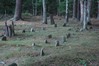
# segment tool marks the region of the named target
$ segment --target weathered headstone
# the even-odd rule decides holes
[[[57,27],[57,24],[54,24],[54,27]]]
[[[45,54],[43,50],[45,49],[43,47],[40,52],[40,56],[44,56]]]
[[[7,41],[7,38],[8,37],[4,36],[0,39],[3,41]]]
[[[49,36],[48,34],[48,38],[51,39],[52,37],[51,33]]]
[[[66,27],[66,23],[65,24],[64,22],[63,27]]]
[[[55,46],[56,47],[60,45],[60,42],[57,40],[56,39]]]
[[[42,30],[46,30],[46,28],[44,27],[42,27]]]
[[[67,38],[70,38],[71,36],[71,34],[69,32],[67,35]]]
[[[45,43],[48,44],[49,43],[48,40],[45,40]]]
[[[32,45],[34,48],[35,44],[35,43],[33,43]]]
[[[26,32],[24,28],[22,31],[22,33],[25,33]]]
[[[66,37],[64,36],[62,36],[62,41],[63,43],[66,42]]]
[[[31,28],[30,32],[31,30],[31,32],[35,32],[34,28]]]
[[[17,64],[15,63],[13,63],[9,65],[7,66],[17,66]]]

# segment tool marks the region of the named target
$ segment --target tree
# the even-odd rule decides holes
[[[90,21],[91,23],[90,17],[91,5],[91,0],[87,0],[87,24],[91,24]]]
[[[43,6],[43,23],[46,24],[47,24],[47,18],[46,9],[46,5],[45,1],[47,0],[42,0]]]
[[[83,22],[83,18],[84,8],[84,1],[82,0],[80,0],[80,13],[81,15],[80,20],[81,24]]]
[[[80,31],[86,30],[87,28],[87,0],[82,0],[80,1],[81,9],[81,14],[82,24],[83,26],[81,30]]]
[[[66,25],[67,24],[69,15],[68,10],[69,0],[66,0],[66,12],[65,17],[65,21],[64,25]]]
[[[22,13],[22,0],[16,0],[16,4],[14,16],[14,20],[16,21],[22,19],[21,15]]]
[[[56,12],[57,10],[57,0],[52,1],[54,0],[47,0],[47,9],[49,14],[50,20],[51,25],[55,24],[55,22],[53,16],[58,13]]]
[[[99,21],[99,0],[97,1],[98,3],[98,9],[97,18]]]
[[[73,0],[73,19],[77,18],[76,17],[76,11],[75,13],[76,9],[76,0]]]

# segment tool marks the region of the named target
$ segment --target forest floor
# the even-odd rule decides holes
[[[47,24],[42,24],[41,17],[38,16],[31,19],[29,19],[29,16],[26,20],[22,21],[19,21],[15,22],[15,36],[10,38],[7,38],[7,41],[2,41],[0,40],[0,61],[2,61],[6,62],[7,65],[12,63],[14,62],[18,64],[18,66],[99,66],[99,21],[95,19],[92,19],[92,25],[90,26],[88,26],[88,30],[81,32],[79,31],[81,27],[80,22],[79,22],[76,20],[70,19],[70,20],[66,27],[62,27],[64,20],[63,18],[59,18],[55,17],[55,22],[57,25],[57,27],[54,27],[54,25],[49,25],[51,24],[45,25]],[[0,21],[0,36],[4,31],[4,20]],[[66,37],[69,33],[70,35],[70,37],[68,38],[66,38],[66,42],[63,42],[63,36],[65,36]],[[42,47],[44,51],[44,56],[40,56],[40,54]],[[60,44],[59,46],[55,46],[56,42],[56,40],[58,40]],[[32,27],[36,31],[32,32],[30,31]],[[48,38],[49,35],[52,35],[52,38]],[[27,31],[24,33],[22,33],[23,30]],[[45,43],[46,40],[48,40],[48,43]],[[33,43],[35,43],[35,46],[32,46]],[[8,23],[10,24],[10,20]],[[2,37],[0,37],[1,40]],[[48,21],[49,23],[49,20]]]

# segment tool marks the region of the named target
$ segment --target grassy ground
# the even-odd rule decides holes
[[[7,41],[0,41],[0,59],[1,61],[5,61],[8,64],[15,62],[20,66],[99,66],[99,30],[94,30],[97,29],[98,29],[98,25],[96,29],[95,25],[94,24],[93,29],[88,29],[90,30],[81,32],[79,31],[81,27],[77,21],[75,20],[70,20],[70,21],[67,26],[68,27],[62,27],[63,21],[64,21],[62,18],[62,20],[55,18],[55,22],[57,23],[58,27],[56,28],[55,29],[54,25],[47,25],[41,24],[41,21],[38,17],[38,21],[36,20],[32,22],[30,21],[21,21],[15,22],[16,26],[15,25],[15,30],[16,36],[10,38],[9,37]],[[67,36],[68,33],[72,34],[71,35],[71,37],[67,39],[65,43],[62,42],[62,38],[63,36]],[[0,22],[0,36],[3,32],[3,30],[2,29],[4,25],[4,22]],[[56,40],[60,41],[60,45],[61,46],[55,47],[55,42]],[[40,52],[43,47],[45,55],[44,56],[40,56]],[[35,32],[30,32],[30,28],[34,28],[35,30]],[[50,35],[51,33],[52,37],[51,39],[47,39],[49,38],[46,36]],[[47,45],[45,42],[46,38],[49,42]],[[22,33],[23,28],[24,29],[27,31],[24,33]],[[33,47],[32,44],[34,43],[37,45]],[[45,28],[45,30],[42,29]]]

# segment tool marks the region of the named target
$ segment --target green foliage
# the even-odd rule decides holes
[[[58,11],[61,15],[65,15],[65,10],[66,8],[65,9],[66,3],[65,5],[66,1],[67,0],[60,0],[60,4],[59,5],[59,0],[53,0],[55,1],[51,0],[46,0],[47,10],[48,13],[54,13],[52,14],[56,15]],[[23,13],[27,12],[33,14],[33,6],[35,6],[35,2],[37,1],[37,12],[40,16],[42,13],[42,0],[23,0],[22,6],[24,7],[22,8],[23,10],[22,9]],[[4,14],[6,9],[7,13],[8,14],[13,14],[15,10],[15,0],[0,0],[0,14]],[[92,0],[92,4],[91,9],[92,7],[91,12],[91,16],[96,17],[97,15],[97,9],[98,11],[97,7],[98,9],[98,5],[97,1],[99,0]],[[69,16],[72,16],[72,13],[73,9],[72,11],[73,7],[73,0],[69,0]]]

